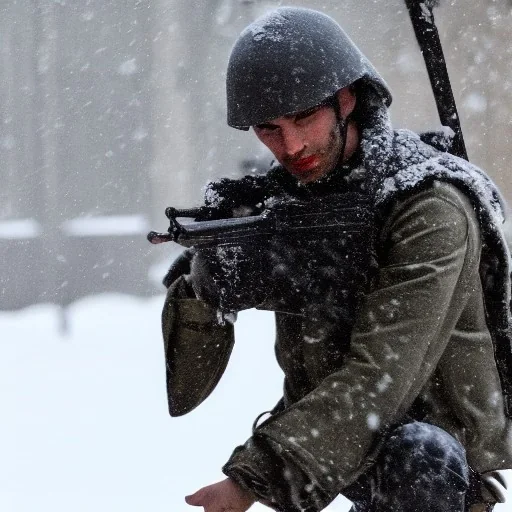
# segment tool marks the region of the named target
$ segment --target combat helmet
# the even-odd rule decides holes
[[[387,85],[368,60],[335,21],[331,17],[312,9],[292,7],[281,7],[272,11],[253,22],[239,36],[231,52],[228,65],[226,81],[227,103],[227,121],[229,126],[246,131],[252,126],[283,116],[306,110],[324,102],[339,90],[363,78],[372,85],[388,107],[391,102],[391,95]]]

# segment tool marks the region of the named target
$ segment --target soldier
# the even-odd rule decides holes
[[[308,246],[307,239],[284,239],[268,248],[255,248],[258,257],[266,258],[268,281],[260,288],[240,274],[240,283],[250,291],[232,311],[255,306],[276,311],[276,355],[285,376],[284,396],[267,420],[255,425],[251,439],[235,450],[223,469],[227,479],[203,488],[185,499],[190,505],[203,506],[206,512],[245,511],[257,500],[279,511],[315,511],[323,509],[340,493],[352,501],[356,512],[456,512],[489,510],[495,502],[504,502],[512,465],[512,423],[509,416],[511,384],[510,258],[502,231],[504,206],[497,189],[484,172],[449,153],[449,141],[441,135],[419,136],[407,130],[392,130],[387,112],[392,97],[383,79],[333,19],[313,10],[283,6],[253,23],[243,31],[232,50],[227,73],[228,125],[254,132],[274,155],[278,163],[264,176],[214,182],[207,190],[206,205],[224,207],[239,199],[237,207],[277,198],[315,203],[337,197],[337,209],[357,214],[335,236],[320,238]],[[219,297],[231,293],[214,280],[209,253],[190,249],[173,264],[165,280],[169,289],[163,312],[170,414],[183,415],[204,400],[221,377],[233,344],[233,324],[218,321]]]

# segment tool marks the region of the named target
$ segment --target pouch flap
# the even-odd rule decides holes
[[[234,325],[227,321],[223,323],[218,320],[217,310],[197,299],[181,299],[173,296],[178,287],[173,285],[170,289],[162,313],[162,326],[165,350],[167,387],[169,410],[171,416],[181,416],[191,411],[205,400],[216,387],[226,368],[234,343]]]

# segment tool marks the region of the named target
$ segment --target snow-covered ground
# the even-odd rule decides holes
[[[145,299],[116,295],[105,295],[81,300],[69,307],[69,334],[61,334],[58,307],[51,305],[38,305],[18,312],[0,313],[0,407],[2,412],[0,426],[0,510],[7,512],[127,512],[196,510],[184,504],[183,497],[201,486],[223,478],[220,468],[236,445],[245,441],[257,414],[272,407],[280,396],[281,376],[273,357],[273,323],[271,314],[252,311],[241,314],[237,323],[238,341],[225,376],[212,396],[199,408],[183,418],[171,418],[167,413],[163,355],[159,319],[163,297]],[[346,511],[347,506],[341,499],[333,508],[338,512]],[[253,510],[268,510],[257,504]]]
[[[245,441],[257,414],[273,406],[280,396],[281,375],[273,357],[273,323],[271,314],[253,311],[242,313],[237,323],[237,342],[227,372],[212,396],[199,408],[183,418],[169,418],[166,407],[163,354],[159,318],[163,297],[145,299],[116,295],[106,295],[83,299],[68,308],[68,334],[60,333],[61,318],[58,308],[52,305],[38,305],[18,312],[0,313],[0,476],[0,510],[7,512],[161,512],[193,510],[183,502],[183,496],[223,477],[220,468],[236,445]],[[345,512],[349,509],[347,500],[339,498],[329,507],[332,512]],[[267,509],[258,504],[252,510],[259,512]]]

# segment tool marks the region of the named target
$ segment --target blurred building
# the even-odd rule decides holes
[[[149,222],[151,188],[147,171],[151,161],[151,87],[149,81],[151,71],[152,49],[147,5],[134,1],[117,4],[92,0],[81,3],[49,0],[19,1],[1,3],[0,14],[1,65],[0,70],[0,170],[3,185],[0,190],[1,309],[12,309],[36,302],[68,303],[83,295],[113,290],[131,293],[151,293],[147,277],[148,247],[143,238]]]

